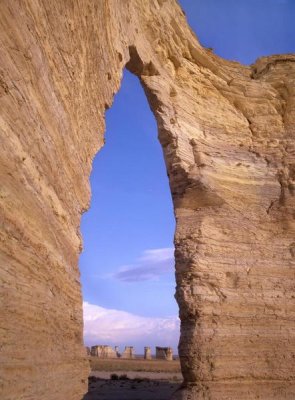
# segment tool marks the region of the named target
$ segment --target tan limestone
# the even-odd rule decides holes
[[[152,358],[151,352],[151,348],[149,347],[144,347],[144,359],[149,360],[153,359]]]
[[[163,359],[168,361],[172,361],[173,359],[173,351],[171,347],[156,347],[156,358],[159,359]]]
[[[95,356],[96,357],[105,359],[106,358],[118,358],[117,352],[111,346],[105,345],[96,345],[91,347],[91,356]]]
[[[121,355],[121,358],[124,359],[134,359],[135,357],[134,349],[133,346],[125,346],[125,348]]]

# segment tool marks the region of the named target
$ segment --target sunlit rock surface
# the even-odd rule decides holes
[[[271,400],[294,399],[295,347],[295,239],[294,230],[295,151],[294,142],[295,100],[295,56],[288,55],[263,58],[250,67],[221,59],[202,47],[187,25],[184,15],[174,0],[25,1],[3,0],[0,4],[0,37],[1,181],[0,194],[1,216],[1,315],[0,319],[1,337],[1,399],[80,400],[87,389],[88,363],[82,341],[82,307],[78,260],[81,247],[79,228],[81,215],[88,207],[90,198],[89,177],[93,158],[104,142],[104,113],[118,90],[124,66],[140,77],[158,124],[159,133],[169,176],[177,223],[175,239],[177,296],[182,324],[179,350],[186,388],[174,395],[178,399],[243,400],[256,399]]]

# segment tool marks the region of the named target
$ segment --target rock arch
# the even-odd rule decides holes
[[[1,1],[0,89],[2,158],[0,199],[3,228],[1,232],[1,328],[4,333],[1,353],[2,399],[40,398],[48,400],[80,399],[86,390],[88,368],[82,345],[82,312],[78,265],[78,257],[81,247],[79,228],[81,214],[87,209],[90,197],[88,180],[93,156],[103,144],[104,114],[119,87],[122,71],[125,65],[140,78],[156,118],[169,176],[177,224],[175,238],[177,297],[182,324],[179,350],[186,387],[177,396],[185,399],[189,392],[197,399],[251,398],[258,395],[263,399],[289,399],[294,398],[294,220],[294,99],[295,57],[291,55],[262,58],[250,67],[223,60],[202,47],[187,25],[183,13],[174,0],[100,0],[35,2]]]

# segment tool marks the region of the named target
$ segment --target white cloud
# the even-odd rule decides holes
[[[121,281],[128,282],[133,282],[147,280],[157,280],[162,275],[173,271],[174,265],[174,248],[160,248],[158,249],[153,249],[145,250],[141,256],[137,260],[133,265],[122,266],[119,271],[113,274],[112,277]]]
[[[176,349],[179,336],[179,319],[176,315],[164,318],[155,318],[139,316],[128,312],[112,309],[108,309],[85,302],[83,303],[84,317],[84,340],[86,345],[104,344],[124,346],[129,345],[134,345],[141,354],[143,350],[143,346],[170,346]]]

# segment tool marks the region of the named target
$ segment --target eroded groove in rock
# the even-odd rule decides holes
[[[293,399],[295,395],[294,381],[295,359],[294,286],[295,282],[294,205],[295,167],[294,163],[295,57],[291,55],[262,58],[251,68],[223,60],[202,48],[190,30],[180,9],[174,0],[159,1],[131,0],[127,2],[111,0],[91,1],[4,1],[0,4],[1,44],[0,50],[1,164],[1,185],[0,194],[1,216],[1,330],[2,334],[1,363],[1,399],[80,399],[86,390],[88,367],[82,344],[82,317],[78,259],[81,243],[79,228],[81,214],[88,206],[90,194],[88,181],[93,157],[103,143],[104,110],[110,107],[125,65],[140,78],[156,118],[169,176],[177,223],[175,238],[177,287],[176,294],[182,320],[180,350],[183,374],[187,388],[177,394],[178,398],[213,399]]]

